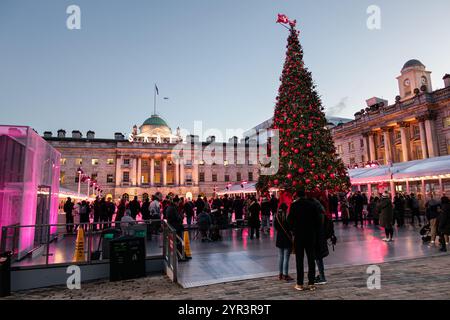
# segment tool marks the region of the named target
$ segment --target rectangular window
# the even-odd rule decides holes
[[[123,164],[125,165],[129,165],[130,163],[130,159],[129,158],[125,158],[124,160],[123,158]]]
[[[78,183],[79,181],[79,177],[78,173],[75,177],[75,183]]]
[[[212,180],[213,182],[217,182],[217,174],[212,174]]]
[[[413,136],[415,137],[419,137],[420,135],[420,129],[418,125],[413,125],[412,129],[413,131]]]
[[[248,172],[248,181],[251,182],[253,181],[253,172]]]
[[[145,167],[149,166],[149,161],[147,160],[142,160],[142,166]]]
[[[130,181],[129,178],[129,172],[123,172],[123,174],[122,181],[128,183]]]
[[[225,176],[224,174],[224,178],[225,182],[229,182],[230,181],[230,177],[227,173]]]
[[[228,160],[224,160],[224,166],[228,166]]]
[[[66,165],[67,161],[67,159],[65,158],[61,158],[60,161],[60,165]]]
[[[360,147],[363,148],[364,146],[364,139],[360,139]]]
[[[64,171],[60,171],[60,184],[65,184],[65,173]]]
[[[98,174],[96,173],[92,173],[91,178],[93,180],[97,180],[98,176]]]
[[[450,116],[448,116],[444,118],[443,121],[443,127],[445,128],[449,128],[450,126]]]
[[[341,154],[343,153],[342,146],[343,145],[338,145],[337,147],[337,151],[340,155]]]
[[[199,175],[199,182],[205,182],[205,173],[204,172],[200,172]]]
[[[239,183],[241,181],[242,177],[241,178],[241,174],[239,171],[236,175],[236,179]]]
[[[80,166],[84,163],[83,162],[82,158],[78,158],[75,160],[75,164],[79,166]]]
[[[352,142],[348,142],[348,146],[349,152],[355,151],[354,150],[354,143]]]
[[[107,181],[105,182],[109,183],[113,183],[114,181],[114,175],[112,174],[107,174]]]
[[[113,165],[114,163],[114,159],[107,159],[107,165]]]
[[[99,159],[94,158],[94,159],[91,160],[91,162],[93,166],[97,166],[99,163]]]

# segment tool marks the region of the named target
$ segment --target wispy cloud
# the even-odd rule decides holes
[[[347,108],[347,105],[349,97],[347,96],[341,99],[339,103],[334,106],[327,108],[326,109],[326,114],[330,116],[337,116],[341,115],[343,111]]]

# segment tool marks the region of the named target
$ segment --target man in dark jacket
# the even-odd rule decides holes
[[[449,243],[450,227],[450,203],[449,198],[445,196],[441,198],[441,212],[439,218],[439,226],[440,242],[441,246],[440,250],[443,252],[447,252],[447,248],[446,248]]]
[[[354,211],[355,227],[358,227],[358,221],[362,222],[361,223],[361,227],[363,227],[363,217],[364,199],[364,198],[359,190],[355,195],[353,199],[354,207]]]
[[[335,214],[335,221],[338,221],[338,206],[339,200],[338,202],[338,197],[335,193],[331,193],[328,197],[330,211],[331,215]]]
[[[195,203],[196,209],[196,214],[198,215],[202,212],[205,207],[205,203],[199,194],[198,197]]]
[[[178,199],[168,200],[168,205],[166,211],[168,224],[173,227],[176,231],[177,235],[181,238],[183,237],[184,226],[183,225],[183,220],[178,211]],[[179,252],[183,251],[182,250],[182,246],[180,241],[177,241],[177,247]]]
[[[101,203],[100,198],[101,197],[97,196],[93,204],[94,222],[93,228],[94,230],[95,231],[101,228],[99,224],[101,215]]]
[[[317,239],[321,221],[320,220],[320,214],[316,206],[311,200],[307,199],[304,190],[299,190],[296,194],[295,200],[291,205],[289,214],[287,220],[294,234],[294,242],[296,255],[297,275],[297,282],[295,289],[302,291],[304,289],[303,285],[304,279],[304,256],[306,252],[308,266],[308,290],[315,290],[315,251],[317,243]]]
[[[110,222],[112,222],[116,207],[111,198],[107,198],[106,204],[106,208],[108,220]],[[111,227],[111,225],[108,226]]]
[[[139,201],[137,196],[135,196],[133,200],[129,203],[129,208],[131,212],[131,216],[135,221],[137,215],[140,211],[141,210]]]
[[[426,217],[428,220],[430,224],[431,230],[431,240],[430,244],[433,245],[435,244],[435,239],[437,235],[438,224],[439,210],[440,206],[440,202],[436,199],[435,200],[434,194],[430,193],[429,197],[431,198],[426,202],[425,206],[426,210]]]
[[[261,204],[261,208],[262,224],[263,232],[268,234],[270,231],[270,221],[271,207],[269,199],[267,197],[263,197]]]
[[[64,205],[64,210],[66,217],[66,229],[67,233],[72,233],[73,231],[73,225],[74,221],[73,214],[74,203],[72,202],[70,197],[68,197],[67,200]],[[67,224],[72,224],[70,225]]]
[[[257,201],[255,196],[252,196],[250,205],[249,206],[249,225],[251,229],[250,236],[250,240],[251,238],[252,240],[256,230],[256,239],[259,239],[260,218],[260,214],[261,208],[260,204]]]
[[[239,221],[243,219],[243,217],[244,203],[240,196],[237,196],[234,202],[233,203],[233,209],[235,213],[235,219],[237,224],[239,224]]]

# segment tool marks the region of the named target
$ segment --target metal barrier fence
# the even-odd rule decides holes
[[[147,237],[146,245],[148,246],[147,252],[147,256],[159,256],[163,255],[165,238],[169,236],[174,229],[163,220],[155,219],[150,220],[131,222],[108,222],[55,224],[33,225],[12,225],[2,227],[0,246],[0,252],[4,252],[11,251],[13,254],[12,261],[18,265],[29,266],[37,266],[71,262],[76,263],[89,263],[98,260],[98,253],[102,253],[102,260],[108,260],[105,259],[103,242],[107,242],[120,235],[133,235],[143,237]],[[83,261],[74,261],[73,256],[79,229],[83,229],[84,232],[83,243],[85,258]],[[24,249],[19,248],[19,241],[22,232],[34,235],[33,243],[31,247]],[[177,256],[184,257],[184,244],[181,238],[174,234],[174,238],[182,244],[178,251]],[[32,228],[34,232],[29,232]],[[25,260],[29,262],[22,262]]]

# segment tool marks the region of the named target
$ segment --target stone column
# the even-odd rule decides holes
[[[372,190],[370,182],[368,185],[367,183],[367,188],[368,192],[367,196],[370,201],[370,197],[372,196]]]
[[[153,186],[154,184],[155,163],[155,162],[154,158],[151,158],[150,161],[150,186]]]
[[[180,185],[184,185],[185,183],[185,176],[184,163],[184,159],[181,159],[180,162]]]
[[[440,197],[442,197],[444,193],[444,189],[442,181],[442,178],[439,178],[439,183]]]
[[[426,135],[424,121],[424,117],[418,117],[419,123],[420,139],[421,143],[422,157],[423,159],[427,159],[428,157],[428,151]]]
[[[139,157],[137,160],[137,181],[136,185],[139,186],[142,184],[142,159]]]
[[[430,158],[439,156],[439,153],[437,139],[434,122],[436,118],[435,114],[431,112],[430,112],[426,115],[425,122],[425,129],[427,138],[428,154]]]
[[[369,133],[367,132],[365,133],[363,133],[364,151],[364,156],[365,162],[367,162],[371,160],[370,157],[369,137]]]
[[[174,161],[175,165],[175,185],[179,185],[180,183],[179,176],[180,178],[180,161],[181,160],[177,159]]]
[[[385,153],[385,164],[389,164],[389,162],[392,162],[392,152],[391,137],[390,133],[391,129],[388,127],[384,127],[383,129],[382,127],[384,139]]]
[[[376,158],[375,150],[374,133],[372,132],[370,132],[368,137],[369,141],[369,149],[370,161],[374,161],[378,160]]]
[[[192,178],[194,186],[199,184],[199,165],[197,161],[196,162],[192,164],[193,171]]]
[[[410,185],[409,180],[406,180],[406,193],[409,194],[410,194]]]
[[[163,186],[166,186],[167,184],[167,158],[165,157],[163,158],[162,159],[162,164],[163,178],[162,182]]]
[[[409,123],[405,122],[401,122],[403,123],[399,123],[400,127],[401,139],[403,162],[409,161],[410,157],[409,158],[410,142],[408,129],[409,127]]]
[[[132,166],[131,164],[130,175],[130,185],[137,185],[136,177],[137,165],[137,160],[136,158],[132,158],[131,161]]]
[[[121,166],[122,158],[121,156],[117,156],[116,159],[116,165],[115,180],[115,184],[116,186],[120,186],[121,184],[122,175]]]

